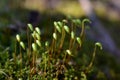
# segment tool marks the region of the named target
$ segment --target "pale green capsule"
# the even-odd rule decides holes
[[[100,47],[101,51],[102,49],[102,44],[98,42],[96,42],[95,45],[96,46]]]
[[[67,54],[71,56],[72,56],[72,54],[70,50],[66,50]]]
[[[54,25],[56,29],[60,34],[61,32],[61,30],[57,23],[58,22],[54,22]]]
[[[59,26],[55,26],[58,32],[61,33],[61,28]]]
[[[20,80],[24,80],[21,78],[17,79]]]
[[[53,37],[56,41],[57,40],[57,36],[56,33],[53,33]]]
[[[79,25],[81,24],[81,21],[78,19],[76,19],[76,24]]]
[[[33,51],[37,51],[37,47],[35,43],[32,43],[32,47]]]
[[[71,38],[74,39],[75,37],[75,35],[73,31],[71,31]]]
[[[41,34],[41,32],[38,26],[37,28],[36,26],[35,30],[40,36]]]
[[[49,46],[49,42],[47,40],[45,43],[46,48],[47,47]]]
[[[54,25],[54,26],[58,26],[57,22],[55,20]]]
[[[29,29],[32,31],[33,31],[33,27],[32,24],[28,24]]]
[[[64,19],[65,20],[61,20],[63,21],[61,22],[68,23],[68,21]]]
[[[68,26],[66,25],[65,24],[64,28],[67,33],[71,32],[70,31]]]
[[[31,34],[34,39],[36,36],[36,32],[34,30],[32,34]]]
[[[20,42],[20,35],[18,33],[16,36],[17,41]]]
[[[59,21],[57,23],[59,27],[62,27],[63,25],[63,23]]]
[[[40,40],[40,35],[37,33],[35,33],[35,37],[39,40]]]
[[[82,43],[80,38],[78,36],[76,39],[79,45],[81,46]]]
[[[41,42],[38,40],[36,40],[36,44],[40,47],[41,47]]]
[[[85,19],[81,22],[85,23],[83,22],[87,22],[91,23],[92,22],[88,19]]]
[[[25,51],[25,46],[23,42],[21,40],[20,45]]]
[[[81,74],[82,78],[79,80],[87,80],[86,74],[83,72],[81,72]]]
[[[71,21],[77,25],[80,25],[81,23],[82,22],[78,19],[74,19]]]

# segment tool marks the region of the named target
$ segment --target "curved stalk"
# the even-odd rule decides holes
[[[91,23],[92,22],[88,19],[84,19],[82,22],[82,29],[80,35],[80,36],[82,39],[85,33],[85,22],[87,22]]]

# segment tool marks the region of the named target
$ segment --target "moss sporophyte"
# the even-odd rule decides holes
[[[86,54],[83,53],[85,52],[81,49],[84,49],[84,45],[85,37],[84,39],[85,33],[85,22],[90,22],[90,20],[88,19],[82,19],[84,20],[76,19],[70,19],[70,18],[67,20],[65,19],[61,21],[56,21],[53,23],[54,29],[52,33],[49,35],[53,35],[49,38],[43,39],[43,35],[40,30],[39,27],[35,27],[33,28],[32,24],[29,23],[27,29],[27,40],[22,41],[22,35],[17,34],[16,37],[16,43],[14,55],[13,59],[15,59],[13,61],[8,59],[9,60],[5,63],[6,67],[3,68],[5,68],[4,73],[2,72],[4,75],[0,75],[0,79],[9,79],[9,78],[14,79],[33,79],[44,80],[48,79],[50,80],[56,79],[58,80],[63,79],[69,80],[78,79],[87,80],[88,75],[87,77],[86,73],[89,74],[91,70],[95,59],[95,55],[97,50],[97,47],[101,47],[99,48],[102,49],[102,45],[99,42],[95,43],[95,45],[92,56],[91,60],[88,59],[87,63],[89,63],[87,67],[85,63],[82,63],[82,58],[80,58],[80,55],[82,55],[82,52],[85,56],[89,56]],[[75,31],[78,29],[80,28],[79,33]],[[7,78],[4,76],[5,75],[7,75]],[[81,63],[79,63],[80,61],[81,59]]]

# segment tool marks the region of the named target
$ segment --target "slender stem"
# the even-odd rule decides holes
[[[63,45],[65,37],[65,31],[63,26],[62,29],[62,35],[60,44],[59,48],[61,49]]]
[[[87,22],[91,23],[92,22],[88,19],[84,19],[82,22],[82,29],[80,35],[82,41],[85,41],[83,40],[85,36],[85,22]]]
[[[44,57],[45,65],[44,73],[45,71],[46,73],[47,63],[46,54],[44,55],[45,59]]]
[[[28,49],[27,54],[28,52],[28,58],[30,64],[30,55],[31,51],[30,46],[31,48],[30,43],[30,41],[29,30],[27,26],[27,35],[28,45]]]
[[[71,50],[72,46],[73,39],[71,37],[70,39],[69,50]],[[71,22],[71,31],[74,31],[73,26],[73,22]]]
[[[56,40],[54,38],[54,44],[53,49],[55,52],[56,46]],[[57,34],[57,32],[55,28],[54,32]]]
[[[20,66],[22,70],[22,53],[21,46],[19,46],[20,48],[20,55],[21,65]]]
[[[36,57],[36,51],[33,50],[33,54],[32,52],[33,58],[33,67],[35,67],[35,63],[36,59],[35,61]],[[34,43],[36,43],[36,37],[34,37]]]
[[[14,57],[14,61],[16,65],[16,53],[17,41],[15,39],[15,48]]]
[[[50,53],[53,53],[54,52],[55,44],[55,39],[53,38],[52,40],[51,49]],[[54,27],[54,31],[56,34],[56,29]]]
[[[70,39],[69,50],[71,50],[72,46],[73,39]]]
[[[93,52],[91,63],[90,61],[90,63],[87,68],[87,71],[89,71],[89,70],[92,66],[95,58],[96,52],[96,45]]]
[[[33,52],[33,58],[32,63],[33,61],[33,67],[35,67],[35,52]]]
[[[65,53],[65,55],[63,59],[63,66],[66,60],[67,54],[68,53]]]
[[[83,40],[84,34],[84,28],[85,30],[84,22],[86,21],[82,21],[82,29],[80,35],[80,36]]]

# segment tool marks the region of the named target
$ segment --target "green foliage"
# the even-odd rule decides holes
[[[6,51],[4,55],[5,55],[3,58],[1,54],[0,56],[0,60],[1,58],[3,62],[1,62],[0,67],[0,79],[8,79],[12,80],[17,79],[21,80],[22,79],[30,79],[35,80],[37,79],[42,80],[46,79],[51,80],[60,80],[58,79],[67,80],[73,80],[73,79],[77,80],[81,79],[82,80],[87,80],[87,74],[90,74],[92,69],[97,48],[95,47],[100,46],[98,47],[102,48],[102,46],[100,43],[96,43],[93,51],[93,55],[92,58],[87,60],[87,65],[83,63],[85,61],[80,61],[81,62],[80,65],[78,60],[77,62],[78,55],[82,54],[83,53],[84,55],[84,52],[80,53],[84,45],[84,41],[85,39],[83,34],[85,34],[84,29],[85,27],[84,22],[89,21],[88,19],[83,19],[85,20],[81,21],[78,19],[68,19],[70,20],[66,20],[54,22],[54,32],[51,34],[54,36],[50,37],[53,39],[46,41],[42,40],[40,28],[36,27],[35,30],[31,24],[28,24],[27,33],[27,43],[23,41],[21,37],[17,33],[16,37],[16,41],[15,48],[14,52],[12,52],[12,57],[8,59],[9,55],[7,51]],[[76,33],[76,28],[81,28],[82,32],[80,33]],[[76,35],[79,34],[79,36]],[[67,25],[70,24],[72,25]]]

